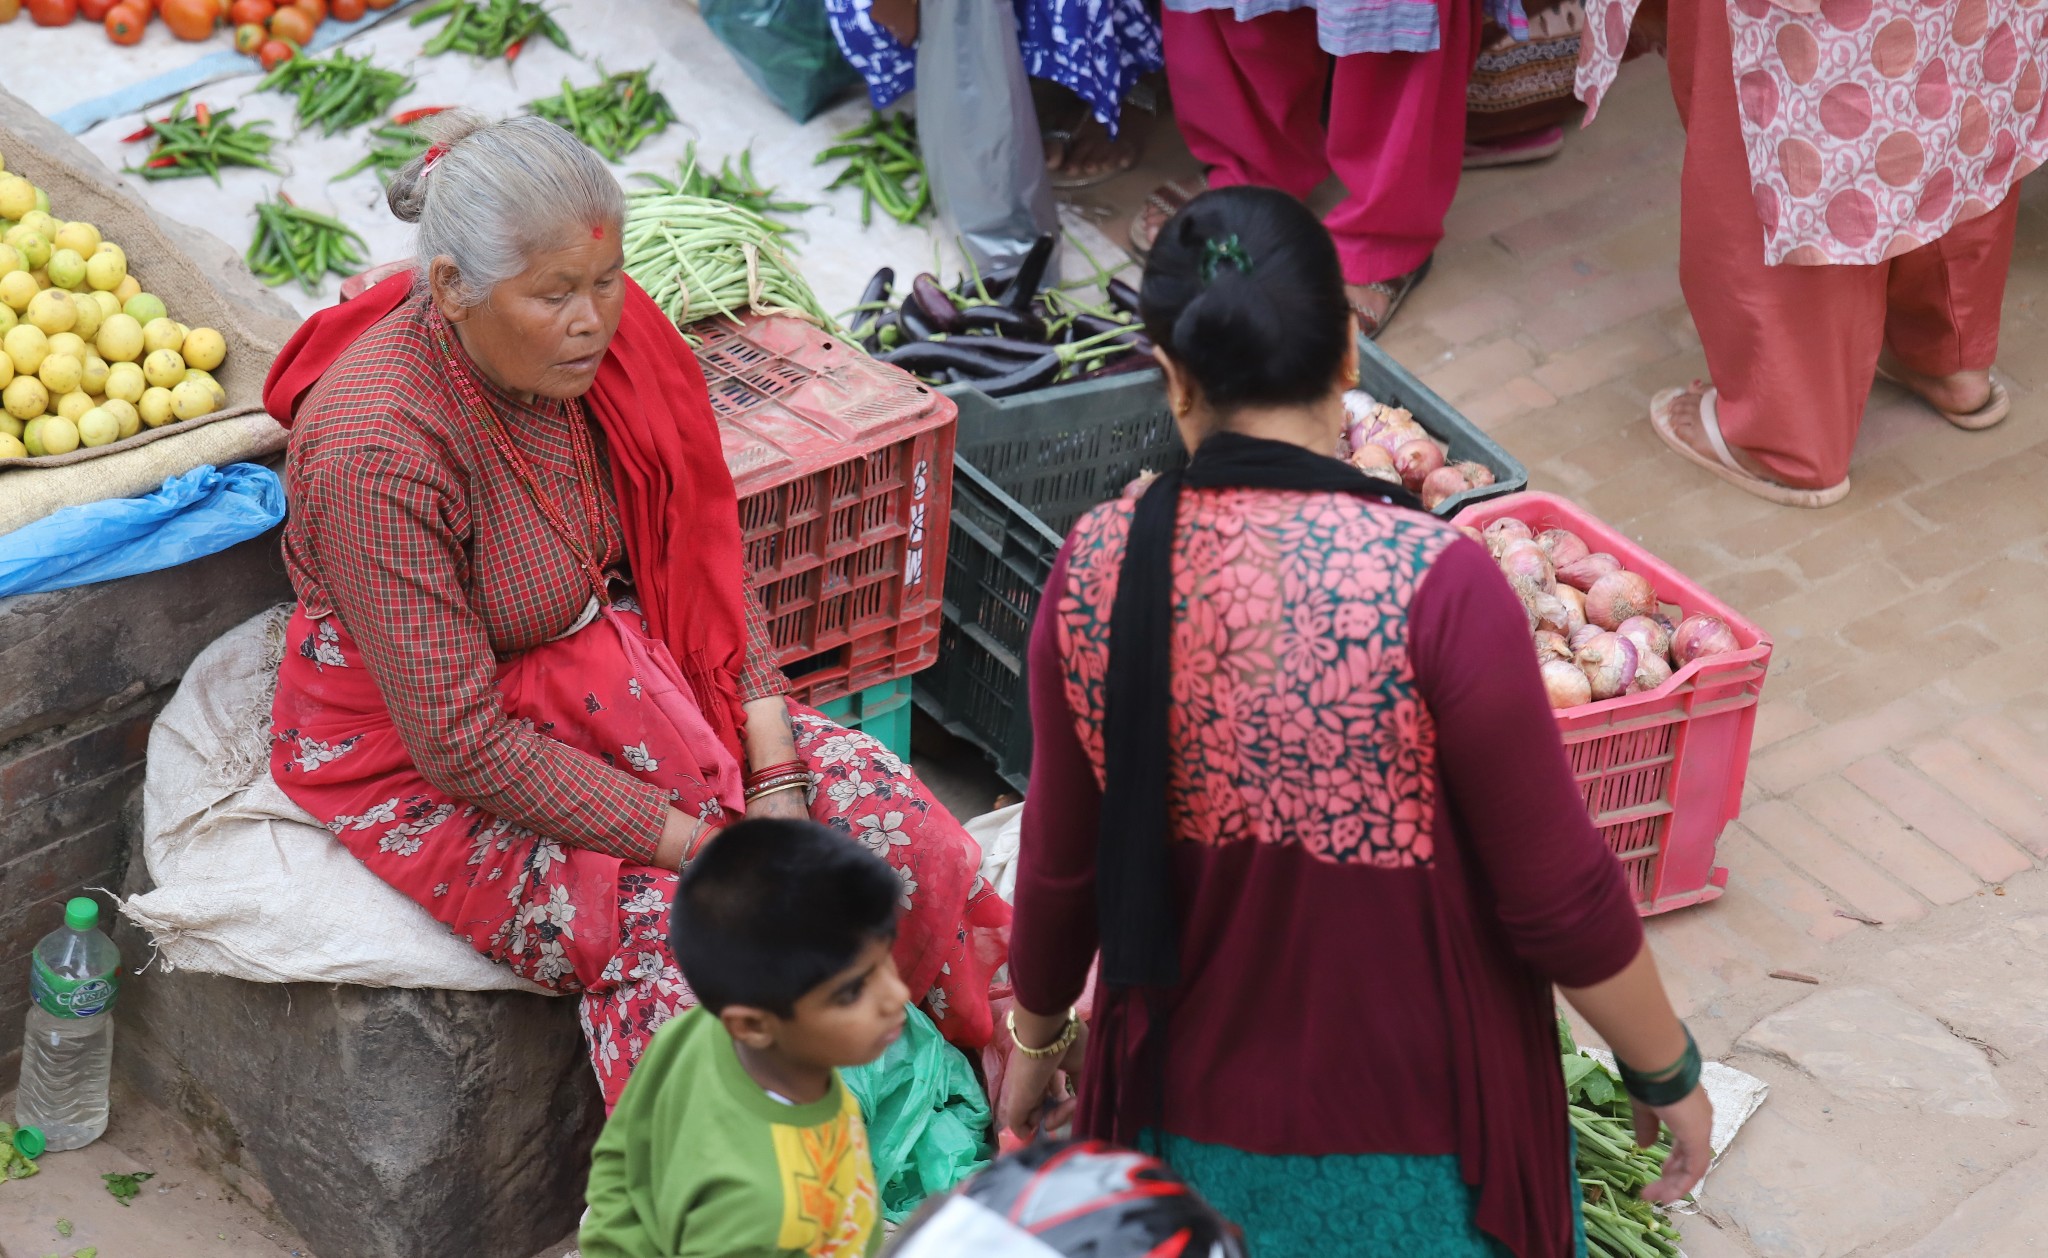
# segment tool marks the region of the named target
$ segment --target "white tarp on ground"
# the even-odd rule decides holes
[[[420,49],[441,28],[439,19],[414,29],[402,14],[362,30],[340,45],[352,55],[370,54],[379,66],[411,72],[419,85],[397,108],[459,104],[495,116],[511,116],[532,100],[557,94],[565,76],[577,87],[596,82],[599,62],[613,72],[655,66],[654,83],[668,98],[680,120],[617,166],[622,179],[636,170],[672,175],[690,139],[713,165],[752,146],[754,173],[789,199],[820,203],[794,221],[805,232],[792,243],[797,263],[829,311],[849,308],[876,267],[891,265],[902,281],[939,263],[947,279],[962,269],[957,248],[933,221],[906,228],[883,216],[864,229],[855,189],[825,190],[840,165],[815,166],[814,156],[868,116],[867,100],[859,95],[798,126],[758,90],[691,7],[679,0],[570,0],[555,11],[575,48],[574,57],[536,38],[513,65],[453,54],[421,58]],[[252,206],[281,186],[298,204],[340,217],[361,233],[378,261],[410,255],[410,228],[390,216],[374,173],[366,172],[332,184],[329,178],[357,162],[370,145],[365,128],[328,138],[316,132],[295,134],[291,97],[252,90],[262,74],[248,73],[209,84],[193,94],[214,108],[238,107],[237,121],[272,120],[283,177],[245,168],[224,172],[220,186],[205,178],[135,183],[161,212],[211,231],[242,251],[253,234]],[[9,87],[46,114],[59,114],[117,86],[109,66],[131,83],[197,58],[217,54],[224,44],[184,45],[165,39],[159,26],[136,50],[113,47],[87,25],[41,30],[22,19],[8,26],[11,65],[36,65],[36,74],[9,74]],[[142,114],[130,111],[83,131],[81,141],[112,169],[140,164],[148,146],[120,142],[140,126]],[[1124,256],[1090,224],[1070,217],[1069,229],[1101,262]],[[330,280],[316,296],[292,285],[280,290],[305,314],[334,302],[339,280]],[[1064,273],[1073,278],[1089,271],[1077,252],[1068,249]]]

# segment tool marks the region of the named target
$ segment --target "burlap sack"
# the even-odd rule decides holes
[[[196,466],[259,458],[283,448],[285,432],[261,413],[260,390],[272,360],[298,320],[288,305],[258,287],[234,251],[208,235],[158,218],[125,185],[71,138],[19,100],[0,90],[0,148],[10,173],[21,174],[46,192],[57,218],[89,220],[127,253],[131,273],[185,325],[216,327],[227,341],[227,357],[214,374],[229,397],[225,409],[196,420],[173,423],[106,446],[36,459],[0,459],[0,533],[10,531],[68,505],[145,492]]]

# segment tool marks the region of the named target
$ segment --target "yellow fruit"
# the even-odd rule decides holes
[[[18,439],[22,438],[26,428],[25,423],[0,409],[0,432],[14,437]]]
[[[150,387],[136,406],[142,422],[152,428],[158,427],[173,419],[173,396],[170,390],[159,387]]]
[[[184,382],[186,369],[183,359],[175,350],[159,349],[148,354],[143,363],[144,378],[154,387],[174,388]]]
[[[105,396],[132,404],[139,403],[148,386],[142,369],[132,362],[110,363],[103,391]]]
[[[92,290],[109,291],[116,289],[127,277],[127,266],[125,256],[117,246],[104,245],[99,252],[89,255],[85,261],[85,274],[87,283]]]
[[[35,188],[35,208],[46,213],[50,210],[50,203],[47,194],[40,188]]]
[[[143,323],[143,342],[145,354],[165,349],[179,350],[184,340],[183,329],[174,321],[164,316]]]
[[[212,396],[215,410],[224,408],[227,403],[227,396],[224,389],[211,374],[202,370],[188,368],[186,375],[187,381],[195,381],[204,385]]]
[[[2,240],[16,249],[26,267],[32,271],[44,267],[53,251],[48,241],[23,224],[8,230]]]
[[[80,434],[74,420],[60,415],[45,418],[40,430],[41,443],[48,455],[61,455],[70,453],[78,448],[80,441]]]
[[[77,252],[83,258],[90,258],[101,244],[101,234],[94,224],[80,220],[73,220],[60,228],[53,242],[58,249],[69,249]]]
[[[226,349],[225,340],[221,333],[211,327],[196,327],[188,333],[181,348],[182,355],[190,366],[210,371],[218,367],[225,358]]]
[[[41,417],[46,411],[49,398],[48,391],[33,375],[23,374],[18,376],[0,392],[0,405],[10,415],[19,420],[28,421]]]
[[[71,331],[77,321],[76,311],[70,293],[60,289],[51,289],[40,292],[30,302],[24,314],[27,320],[49,335]]]
[[[30,457],[24,444],[11,434],[0,434],[0,459],[10,459]]]
[[[12,329],[18,322],[18,317],[11,307],[7,306],[4,302],[0,302],[0,336],[4,336],[6,332]]]
[[[89,353],[84,361],[79,388],[91,395],[104,396],[105,386],[111,370],[109,365],[95,353]]]
[[[40,291],[33,278],[27,271],[16,270],[0,276],[0,301],[16,314],[27,309],[29,304]]]
[[[141,293],[140,284],[133,275],[126,275],[112,292],[118,301],[124,304],[129,300]]]
[[[0,341],[0,347],[12,361],[18,374],[33,375],[49,352],[48,338],[41,330],[24,322],[9,330]]]
[[[109,444],[119,438],[119,420],[103,408],[95,407],[85,412],[77,421],[77,429],[80,441],[85,447],[97,447]]]
[[[91,397],[79,390],[61,395],[52,409],[58,415],[75,423],[80,416],[95,406]]]
[[[17,175],[0,176],[0,218],[19,220],[36,209],[35,188],[27,179]]]
[[[161,299],[150,293],[138,291],[136,294],[124,300],[123,310],[146,329],[153,320],[167,317],[167,311]]]
[[[99,303],[85,294],[76,294],[72,303],[76,317],[72,331],[89,343],[96,337],[98,329],[106,316]]]
[[[74,332],[64,332],[48,336],[48,354],[53,355],[66,355],[79,359],[82,363],[89,350],[87,343]]]
[[[79,290],[85,285],[86,267],[85,258],[72,249],[58,249],[52,255],[46,269],[54,286],[69,291]]]
[[[11,358],[7,357],[4,353],[0,353],[0,388],[4,388],[15,377],[15,371]]]
[[[0,244],[0,276],[18,270],[28,270],[19,251],[11,245],[5,244]]]
[[[195,419],[216,410],[213,392],[203,381],[186,380],[172,390],[172,409],[177,418],[181,420]]]
[[[49,354],[40,365],[36,375],[53,395],[61,396],[80,389],[83,378],[83,364],[79,359],[66,355]]]
[[[115,416],[119,425],[119,437],[124,438],[135,435],[140,429],[141,423],[138,409],[130,403],[119,399],[109,398],[102,404],[102,409]]]
[[[38,457],[47,453],[42,446],[40,440],[40,429],[44,418],[40,416],[27,422],[21,437],[25,447],[32,457]]]
[[[101,291],[94,291],[89,296],[100,309],[104,318],[121,312],[121,303],[111,292]]]
[[[107,316],[101,324],[94,342],[99,353],[110,362],[132,362],[143,355],[144,344],[143,329],[137,321],[125,313],[116,313]]]
[[[20,225],[26,227],[35,232],[54,247],[54,239],[60,224],[47,210],[35,209],[19,218]]]
[[[54,287],[48,277],[47,268],[43,267],[30,272],[31,278],[36,282],[39,291]]]

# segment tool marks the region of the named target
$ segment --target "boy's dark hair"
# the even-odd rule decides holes
[[[1194,376],[1209,403],[1223,413],[1247,405],[1299,405],[1319,400],[1331,390],[1348,348],[1350,310],[1334,242],[1318,218],[1299,199],[1270,188],[1238,186],[1208,191],[1191,200],[1159,232],[1142,277],[1140,312],[1155,341]]]
[[[759,819],[739,822],[711,838],[682,874],[675,896],[669,942],[674,958],[701,1003],[714,1014],[733,1004],[763,1008],[781,1017],[792,1017],[796,1000],[854,962],[867,942],[893,938],[902,883],[892,869],[857,843],[827,827],[808,820]]]

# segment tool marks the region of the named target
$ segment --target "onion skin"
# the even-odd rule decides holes
[[[1553,593],[1555,589],[1554,573],[1548,558],[1533,541],[1519,540],[1507,543],[1499,556],[1498,564],[1517,593],[1527,598],[1539,593],[1546,594]]]
[[[1560,568],[1558,575],[1559,580],[1583,592],[1588,590],[1603,576],[1621,569],[1620,561],[1610,554],[1603,552],[1594,552]]]
[[[1483,531],[1489,550],[1497,560],[1509,542],[1517,540],[1533,540],[1533,532],[1525,522],[1512,517],[1503,517],[1488,524]]]
[[[1454,463],[1449,466],[1460,472],[1468,488],[1483,488],[1497,483],[1494,472],[1483,464],[1468,460]]]
[[[1585,674],[1575,665],[1566,661],[1551,660],[1541,664],[1541,675],[1551,707],[1558,710],[1580,706],[1593,701],[1591,686]]]
[[[1560,570],[1588,556],[1591,552],[1586,543],[1576,534],[1562,528],[1546,530],[1534,539],[1550,557],[1554,565]]]
[[[1671,653],[1673,662],[1681,667],[1703,657],[1732,652],[1740,649],[1740,645],[1730,627],[1720,617],[1702,613],[1687,617],[1672,634]]]
[[[1650,616],[1634,616],[1620,623],[1616,628],[1616,632],[1636,642],[1640,655],[1668,659],[1671,645],[1671,633]]]
[[[1423,438],[1404,443],[1394,453],[1394,465],[1401,475],[1404,484],[1412,490],[1419,490],[1425,480],[1444,465],[1444,453],[1431,439]]]
[[[1567,638],[1588,623],[1585,614],[1585,599],[1583,593],[1567,585],[1559,584],[1555,591],[1556,596],[1565,605],[1568,615],[1568,625],[1564,633]]]
[[[1561,636],[1569,631],[1569,611],[1565,603],[1554,593],[1544,594],[1540,593],[1524,599],[1537,618],[1538,632],[1547,631]]]
[[[1348,460],[1354,467],[1363,471],[1375,469],[1392,469],[1394,465],[1392,456],[1379,446],[1367,444],[1354,448]]]
[[[1602,632],[1577,649],[1574,655],[1574,664],[1586,675],[1594,701],[1604,700],[1626,692],[1637,671],[1637,650],[1632,641],[1610,632]]]
[[[1596,637],[1605,632],[1597,626],[1587,624],[1567,635],[1567,643],[1575,652]]]
[[[1646,578],[1624,569],[1610,573],[1596,581],[1586,593],[1586,612],[1588,622],[1610,631],[1617,629],[1621,623],[1633,617],[1643,617],[1657,610],[1658,604],[1654,589]]]
[[[1653,690],[1661,686],[1671,678],[1673,670],[1661,655],[1639,655],[1637,672],[1629,687],[1629,693],[1640,693]]]
[[[1551,631],[1538,629],[1534,635],[1534,643],[1539,664],[1551,661],[1570,663],[1573,653],[1564,637]]]
[[[1427,475],[1420,484],[1419,495],[1426,509],[1433,511],[1446,500],[1471,488],[1455,467],[1440,467]]]

